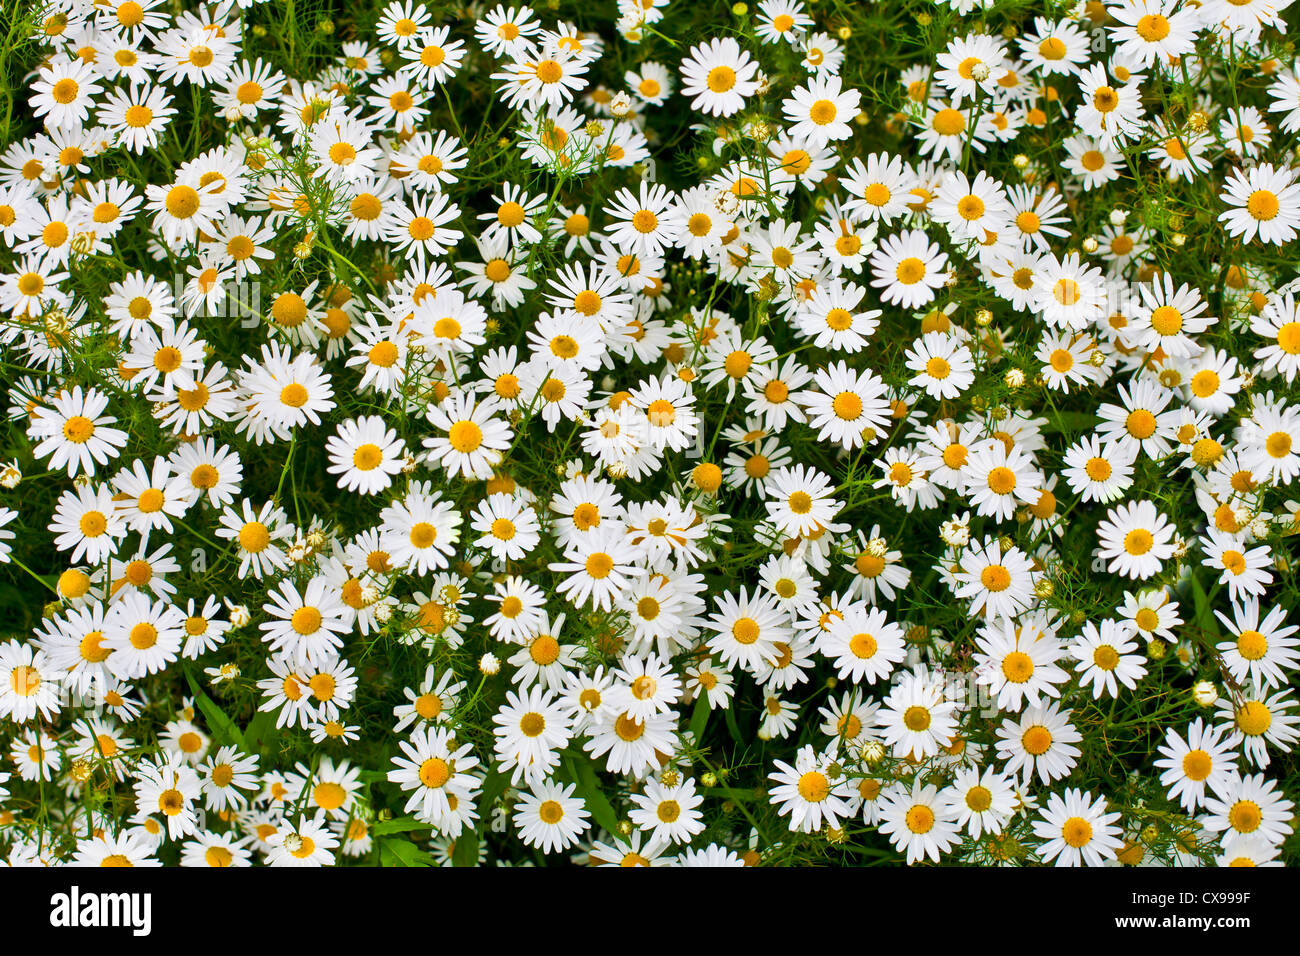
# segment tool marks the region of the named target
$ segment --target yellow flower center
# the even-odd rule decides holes
[[[737,79],[735,71],[730,67],[723,65],[719,65],[710,70],[706,78],[706,84],[713,93],[723,93],[729,91],[735,86]]]
[[[829,796],[830,790],[830,783],[826,776],[816,771],[809,771],[802,774],[797,783],[797,791],[803,799],[810,802],[821,802]]]

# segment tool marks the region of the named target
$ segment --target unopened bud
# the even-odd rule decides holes
[[[1214,705],[1219,697],[1217,689],[1213,683],[1207,680],[1203,680],[1196,683],[1192,689],[1192,696],[1197,705],[1203,708],[1208,708]]]

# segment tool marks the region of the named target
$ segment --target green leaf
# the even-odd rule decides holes
[[[478,863],[478,835],[476,831],[466,829],[454,842],[452,853],[452,862],[455,867],[476,867]]]
[[[408,841],[391,839],[379,841],[381,865],[390,866],[415,867],[431,867],[436,866],[436,862],[431,855],[418,849],[415,844]]]
[[[376,836],[421,830],[432,829],[432,825],[411,816],[405,816],[391,820],[377,822],[370,825],[370,832]]]
[[[275,733],[274,714],[266,711],[258,711],[244,729],[243,737],[251,753],[260,753],[265,747],[269,736]]]
[[[582,795],[587,806],[595,820],[611,834],[617,833],[618,819],[613,807],[605,796],[595,772],[590,763],[585,761],[580,762],[572,757],[565,757],[564,764],[570,779],[576,786],[578,792]]]
[[[739,730],[734,711],[734,707],[727,707],[723,711],[726,724],[731,737],[738,745],[744,742]]]
[[[495,803],[497,799],[507,788],[509,784],[509,776],[494,770],[488,773],[484,780],[478,800],[478,805],[489,810]]]
[[[758,799],[752,790],[745,790],[722,786],[708,788],[701,788],[701,792],[713,797],[741,801],[752,802]]]
[[[195,697],[196,705],[208,721],[209,727],[217,741],[222,744],[237,744],[244,752],[248,751],[241,731],[231,718],[227,715],[220,708],[198,685],[192,673],[186,671],[185,676]]]
[[[1197,575],[1193,574],[1190,578],[1193,594],[1193,599],[1195,610],[1195,623],[1208,634],[1217,638],[1222,634],[1216,618],[1212,612],[1210,598],[1206,593]]]
[[[1097,424],[1098,420],[1097,416],[1089,412],[1073,411],[1060,411],[1048,416],[1048,423],[1042,427],[1042,431],[1047,433],[1060,432],[1074,433],[1091,429]]]
[[[702,734],[709,717],[709,710],[706,693],[701,693],[695,705],[689,726],[690,731],[697,746],[701,746]]]

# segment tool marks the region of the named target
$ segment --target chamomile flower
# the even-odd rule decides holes
[[[1026,31],[1017,41],[1022,57],[1027,65],[1046,76],[1057,74],[1068,76],[1077,72],[1081,64],[1087,63],[1091,47],[1088,35],[1074,23],[1067,19],[1054,22],[1045,17],[1035,16],[1032,31]]]
[[[883,239],[871,257],[872,287],[883,290],[880,294],[883,301],[908,309],[915,309],[925,305],[934,299],[937,290],[947,282],[948,260],[946,254],[921,230],[909,230]]]
[[[1207,347],[1193,360],[1188,381],[1189,403],[1192,409],[1208,413],[1217,418],[1224,416],[1232,409],[1236,395],[1242,390],[1243,380],[1239,373],[1239,366],[1236,358],[1212,347]]]
[[[1183,284],[1175,288],[1169,274],[1165,273],[1161,278],[1148,285],[1139,285],[1140,306],[1134,310],[1133,321],[1128,332],[1129,339],[1138,347],[1150,352],[1160,349],[1167,355],[1178,357],[1195,356],[1200,350],[1193,337],[1203,332],[1217,321],[1213,316],[1205,315],[1206,305],[1193,287]]]
[[[338,847],[340,841],[330,830],[325,819],[309,819],[300,817],[296,823],[285,820],[266,840],[268,848],[265,858],[266,866],[317,867],[334,864],[334,855],[332,851]]]
[[[1010,775],[1020,775],[1026,783],[1036,774],[1042,783],[1048,784],[1069,774],[1081,753],[1080,749],[1073,745],[1082,741],[1082,736],[1069,721],[1070,711],[1061,712],[1054,702],[1043,706],[1036,705],[1028,706],[1018,719],[1006,719],[996,728],[998,758],[1007,761],[1003,771]]]
[[[1222,738],[1224,728],[1207,725],[1198,717],[1186,726],[1185,737],[1172,727],[1166,730],[1165,740],[1159,749],[1160,758],[1155,761],[1155,767],[1164,769],[1160,779],[1161,784],[1167,787],[1170,799],[1177,799],[1186,811],[1193,812],[1205,805],[1208,786],[1213,793],[1230,786],[1232,777],[1237,773],[1236,756]]]
[[[518,56],[541,28],[533,10],[527,6],[507,7],[499,4],[475,23],[476,38],[486,51],[495,55],[510,58]]]
[[[975,380],[974,364],[969,349],[954,337],[937,331],[927,333],[915,342],[907,354],[907,367],[916,373],[909,383],[923,389],[935,400],[952,399],[959,397]]]
[[[884,396],[885,392],[881,379],[871,369],[855,370],[846,362],[837,362],[813,375],[817,390],[807,392],[806,407],[810,426],[818,432],[819,438],[838,443],[846,449],[855,449],[874,442],[884,430],[890,416],[890,407]]]
[[[851,680],[855,683],[874,683],[889,676],[895,666],[903,661],[906,655],[903,630],[880,609],[851,607],[841,616],[833,620],[828,628],[818,635],[816,649],[833,663],[840,678]]]
[[[1292,382],[1300,371],[1300,306],[1290,292],[1283,295],[1271,297],[1262,311],[1251,319],[1250,330],[1270,342],[1254,351],[1254,356],[1261,364],[1261,371],[1275,372],[1285,378],[1288,383]]]
[[[178,110],[171,105],[172,100],[161,87],[145,85],[139,89],[133,84],[129,91],[115,86],[98,106],[96,116],[99,123],[106,131],[115,135],[119,143],[134,153],[139,154],[158,147],[161,136]]]
[[[549,569],[569,576],[558,586],[557,592],[564,595],[577,607],[585,606],[589,601],[592,607],[608,611],[616,594],[634,578],[646,574],[645,568],[633,563],[637,558],[636,550],[617,526],[605,526],[574,540],[564,550],[566,561],[550,562]]]
[[[255,511],[251,502],[245,499],[239,509],[229,506],[222,513],[219,527],[214,531],[217,536],[237,543],[239,560],[238,577],[242,579],[250,574],[259,579],[287,566],[287,558],[281,543],[292,537],[293,532],[282,509],[275,506],[274,502],[268,501]]]
[[[1033,589],[1037,576],[1033,569],[1033,563],[1024,553],[1014,546],[1004,551],[1000,541],[995,538],[963,548],[953,577],[956,597],[969,599],[971,613],[977,614],[983,611],[987,616],[1013,618],[1033,604]]]
[[[1250,866],[1269,867],[1279,867],[1285,865],[1276,858],[1280,851],[1280,847],[1258,836],[1236,833],[1225,837],[1222,843],[1222,853],[1214,859],[1217,867],[1246,867]]]
[[[410,0],[394,0],[385,6],[376,27],[377,39],[382,43],[393,45],[399,49],[409,48],[414,42],[420,30],[428,26],[430,19],[430,11],[422,4],[418,4]]]
[[[686,843],[706,828],[699,807],[704,801],[704,795],[697,793],[694,778],[687,777],[674,784],[666,785],[655,779],[647,780],[645,794],[634,794],[631,799],[635,807],[629,813],[629,820],[641,829],[654,843]]]
[[[992,767],[985,767],[982,772],[978,767],[958,770],[952,782],[942,795],[946,798],[954,818],[953,823],[977,840],[984,834],[1000,834],[1013,815],[1016,803],[1012,782]]]
[[[1026,705],[1037,706],[1049,699],[1061,697],[1060,685],[1068,680],[1069,674],[1057,665],[1066,651],[1054,634],[1030,622],[1016,624],[1004,617],[985,626],[976,640],[977,651],[974,655],[976,684],[990,686],[990,692],[996,694],[996,706],[1002,710],[1017,711]]]
[[[1144,67],[1169,65],[1192,50],[1200,21],[1195,11],[1187,8],[1178,8],[1168,0],[1127,0],[1107,7],[1107,12],[1120,24],[1107,31],[1117,45],[1117,55],[1131,58],[1139,65]]]
[[[105,616],[102,647],[111,652],[106,663],[113,676],[128,680],[160,672],[178,657],[185,634],[185,615],[177,608],[162,601],[151,601],[149,596],[140,592],[127,593]]]
[[[502,81],[501,91],[506,101],[513,107],[538,109],[544,106],[555,110],[572,100],[575,93],[587,85],[588,60],[568,45],[549,44],[536,51],[527,46],[520,50],[501,72],[492,74],[492,79]]]
[[[432,193],[423,198],[411,197],[409,203],[395,206],[383,237],[395,252],[411,254],[419,264],[444,254],[464,235],[462,231],[448,226],[459,218],[461,210],[442,193]]]
[[[503,560],[519,560],[536,548],[540,540],[539,526],[536,513],[520,497],[494,493],[482,501],[471,518],[470,527],[480,535],[475,544],[489,550],[494,557]]]
[[[655,256],[674,244],[675,237],[685,224],[675,203],[673,194],[664,186],[642,182],[637,195],[625,188],[614,195],[605,211],[611,222],[607,232],[608,238],[620,248],[642,256]]]
[[[682,79],[682,95],[691,98],[691,108],[712,116],[728,117],[738,112],[744,107],[746,99],[756,93],[759,87],[757,80],[758,66],[732,37],[710,39],[707,43],[694,46],[680,64]]]
[[[39,458],[49,457],[49,467],[57,471],[66,467],[69,478],[75,477],[79,471],[91,475],[101,466],[116,458],[127,441],[127,433],[112,426],[117,420],[116,416],[105,414],[109,405],[109,396],[92,388],[85,391],[78,384],[71,391],[57,395],[33,422],[29,430],[33,437],[39,439],[33,453]]]
[[[874,221],[879,220],[886,223],[907,213],[914,198],[911,191],[918,183],[917,177],[898,156],[886,153],[878,153],[868,156],[865,165],[860,158],[854,158],[841,176],[848,199],[845,205],[846,211]]]
[[[1131,631],[1118,622],[1106,618],[1099,626],[1087,621],[1082,631],[1071,644],[1069,650],[1077,662],[1075,666],[1082,687],[1091,686],[1093,697],[1098,700],[1105,694],[1118,698],[1120,685],[1132,691],[1147,672],[1143,657],[1135,653],[1137,642],[1129,638]]]
[[[984,116],[972,105],[964,108],[957,104],[950,104],[940,100],[933,100],[926,104],[924,115],[917,123],[921,126],[918,136],[919,148],[923,155],[932,156],[936,162],[946,157],[949,161],[956,163],[960,161],[963,151],[968,148],[976,152],[985,152],[987,141],[993,138],[993,127],[988,117]]]
[[[944,180],[930,206],[931,215],[934,220],[946,225],[952,238],[958,242],[969,239],[983,240],[987,232],[997,232],[1005,227],[1011,217],[1011,208],[1007,200],[1002,183],[980,171],[972,181],[964,173],[953,173]]]
[[[329,592],[324,577],[318,576],[310,579],[302,590],[290,580],[281,581],[278,589],[267,591],[268,602],[263,609],[269,619],[258,626],[263,633],[262,640],[268,643],[273,651],[294,657],[303,666],[318,664],[343,646],[343,637],[349,630],[347,616],[338,597]]]
[[[214,102],[228,119],[239,118],[247,120],[255,119],[261,111],[272,107],[286,83],[286,77],[259,58],[252,62],[238,61],[233,65],[222,87],[213,91]]]
[[[1176,529],[1151,501],[1139,500],[1110,509],[1098,526],[1099,555],[1107,564],[1108,571],[1133,579],[1144,580],[1156,575],[1174,552],[1173,541]]]
[[[659,379],[650,378],[631,390],[629,401],[633,406],[644,410],[648,426],[648,439],[653,448],[679,451],[685,448],[697,432],[699,419],[694,407],[695,396],[687,383],[676,377]]]
[[[1143,128],[1142,105],[1138,88],[1124,84],[1114,85],[1102,64],[1095,64],[1080,71],[1078,88],[1083,98],[1075,114],[1075,122],[1084,135],[1095,139],[1103,152],[1112,150],[1140,136]]]
[[[764,503],[768,514],[779,530],[791,536],[809,534],[828,527],[842,506],[831,494],[830,480],[826,475],[816,470],[800,465],[793,468],[783,468],[773,473],[766,484],[765,494],[770,500]]]
[[[62,708],[60,697],[61,674],[56,670],[43,650],[33,645],[11,640],[0,646],[0,714],[20,725],[36,719],[52,720]]]
[[[1239,536],[1229,534],[1211,527],[1200,540],[1205,555],[1202,564],[1219,572],[1218,583],[1228,585],[1230,598],[1234,601],[1242,600],[1244,596],[1257,597],[1263,594],[1266,588],[1273,580],[1273,575],[1267,569],[1271,562],[1272,552],[1268,545],[1249,549]]]
[[[421,489],[417,489],[403,500],[386,507],[380,515],[384,530],[381,543],[391,557],[393,566],[406,568],[416,574],[425,574],[432,570],[446,568],[460,536],[461,514],[438,495],[429,495]]]
[[[751,598],[747,589],[741,588],[738,598],[724,591],[716,600],[718,610],[703,623],[704,629],[713,633],[708,645],[728,667],[739,666],[755,674],[775,662],[777,655],[775,644],[789,642],[793,634],[786,615],[782,612],[774,599],[759,591]]]
[[[72,552],[68,559],[74,563],[84,559],[87,563],[97,564],[116,553],[119,540],[127,535],[128,530],[108,487],[85,485],[75,490],[67,490],[62,493],[56,505],[49,529],[55,536],[54,543],[57,550]]]
[[[159,867],[164,864],[153,855],[154,849],[146,835],[137,831],[124,832],[117,836],[104,832],[78,840],[71,864],[75,866],[110,866]]]
[[[536,847],[547,853],[556,852],[574,844],[581,833],[590,828],[590,814],[581,798],[573,796],[576,784],[565,786],[548,780],[531,788],[529,792],[522,794],[514,812],[513,821],[525,845]]]
[[[475,239],[480,258],[479,262],[465,261],[457,262],[455,266],[469,274],[460,283],[472,295],[479,296],[490,292],[494,310],[499,311],[508,306],[520,306],[527,292],[536,287],[537,283],[526,275],[523,265],[525,261],[511,252],[502,237],[494,241]]]
[[[768,795],[782,816],[789,816],[789,826],[792,831],[809,833],[819,831],[823,825],[835,827],[852,812],[847,797],[847,779],[830,768],[832,761],[828,754],[818,754],[810,745],[798,749],[793,765],[779,760],[773,761],[777,772],[770,774],[768,778],[777,782]]]
[[[936,863],[960,840],[958,823],[950,804],[941,797],[939,789],[933,785],[923,785],[919,774],[909,789],[897,782],[882,795],[883,804],[880,810],[880,832],[888,836],[895,848],[904,853],[909,864],[915,863],[927,858]]]
[[[1247,242],[1257,237],[1263,243],[1284,244],[1294,239],[1300,222],[1300,185],[1296,185],[1293,173],[1268,163],[1261,163],[1244,170],[1234,170],[1226,181],[1220,198],[1229,208],[1218,216],[1228,234]]]
[[[1229,838],[1236,836],[1255,836],[1274,845],[1282,843],[1293,830],[1290,821],[1294,804],[1277,791],[1277,782],[1266,778],[1263,774],[1243,775],[1232,773],[1205,800],[1206,816],[1202,819],[1206,829]]]
[[[399,72],[409,75],[427,89],[432,90],[452,77],[459,68],[465,55],[464,42],[460,40],[450,40],[450,29],[445,26],[421,29],[401,50],[401,56],[406,62],[399,68]]]
[[[340,476],[338,480],[341,487],[366,495],[378,494],[390,486],[394,477],[402,468],[406,453],[405,443],[377,416],[364,416],[343,422],[335,435],[326,442],[326,451],[330,461],[327,471]]]
[[[976,513],[1002,520],[1009,519],[1020,503],[1035,504],[1038,500],[1043,479],[1030,458],[1017,446],[1008,447],[1002,441],[992,440],[974,447],[964,468],[966,495]]]
[[[858,113],[860,94],[854,88],[844,89],[839,77],[832,76],[824,78],[814,77],[808,80],[806,86],[796,87],[782,105],[784,115],[791,125],[787,128],[789,135],[814,147],[824,146],[828,143],[849,138],[853,134],[848,122]]]
[[[1274,606],[1261,621],[1258,598],[1252,596],[1239,603],[1234,599],[1231,618],[1216,610],[1215,614],[1234,638],[1217,644],[1224,663],[1235,680],[1242,683],[1255,683],[1265,688],[1282,687],[1286,680],[1285,671],[1294,670],[1300,663],[1300,654],[1295,649],[1300,641],[1292,637],[1298,628],[1294,625],[1282,626],[1287,614],[1281,606]]]
[[[43,118],[47,129],[78,128],[85,124],[95,96],[100,93],[99,77],[91,65],[79,58],[48,64],[40,73],[30,87],[33,116]]]
[[[1067,788],[1063,795],[1051,793],[1039,819],[1032,824],[1034,834],[1044,841],[1038,851],[1044,862],[1054,862],[1058,866],[1100,866],[1123,845],[1119,838],[1121,831],[1116,824],[1120,817],[1119,812],[1107,813],[1109,806],[1105,797],[1083,792],[1075,788]]]
[[[322,413],[327,413],[335,407],[332,381],[315,356],[305,351],[297,353],[276,343],[262,346],[260,363],[253,356],[245,355],[245,368],[239,372],[239,383],[247,397],[246,411],[236,431],[246,431],[259,445],[265,441],[287,438],[298,428],[308,423],[319,426]]]
[[[482,479],[490,476],[494,467],[501,462],[503,450],[510,446],[511,430],[507,424],[494,416],[500,409],[500,402],[492,396],[477,401],[466,392],[450,396],[439,405],[429,407],[426,414],[431,425],[447,434],[423,440],[429,460],[440,465],[450,473]]]
[[[388,781],[399,785],[403,792],[412,791],[404,807],[404,812],[413,813],[420,819],[439,827],[453,811],[452,801],[469,800],[478,787],[479,778],[470,772],[478,763],[470,745],[456,742],[447,728],[416,727],[408,741],[398,741],[402,755],[393,757],[394,769],[387,772]]]
[[[885,744],[891,746],[895,757],[922,760],[939,752],[942,747],[947,746],[957,729],[955,703],[945,698],[942,678],[919,667],[900,674],[876,715],[876,723]]]
[[[1270,694],[1268,688],[1253,683],[1242,687],[1239,698],[1220,698],[1217,704],[1219,718],[1231,721],[1228,742],[1234,748],[1240,747],[1247,761],[1254,766],[1265,768],[1272,762],[1268,752],[1269,746],[1287,752],[1300,736],[1297,726],[1300,720],[1290,709],[1294,702],[1287,688]]]

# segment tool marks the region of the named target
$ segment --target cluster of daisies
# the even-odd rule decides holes
[[[445,4],[395,0],[336,38],[328,22],[313,31],[324,68],[296,71],[280,5],[218,0],[177,13],[161,0],[48,0],[35,25],[39,50],[0,158],[0,330],[9,425],[0,463],[0,563],[35,624],[0,641],[0,852],[11,865],[325,865],[343,862],[737,866],[821,859],[867,845],[908,863],[1280,865],[1291,824],[1300,711],[1290,689],[1300,658],[1285,539],[1300,529],[1299,291],[1286,266],[1300,222],[1300,75],[1275,57],[1289,0],[1094,0],[1047,18],[959,0],[914,10],[914,26],[948,25],[935,53],[855,88],[873,42],[815,2],[774,0],[720,7],[697,35],[677,39],[670,0],[619,0],[616,22],[584,26],[518,4],[451,15]],[[1139,200],[1153,186],[1213,204],[1201,217]],[[1218,262],[1187,261],[1196,231],[1216,237]]]

